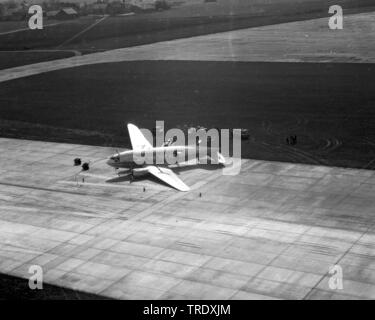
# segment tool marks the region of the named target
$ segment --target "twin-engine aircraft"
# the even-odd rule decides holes
[[[147,140],[138,127],[132,124],[127,125],[132,146],[132,150],[117,153],[111,156],[107,161],[108,165],[117,169],[122,168],[129,169],[132,177],[133,178],[150,174],[156,177],[172,187],[180,191],[188,191],[191,189],[169,168],[167,163],[160,165],[156,165],[156,160],[158,156],[164,157],[167,152],[171,153],[175,155],[182,153],[191,152],[190,155],[194,154],[195,159],[200,159],[196,151],[196,146],[174,145],[173,142],[166,143],[159,147],[153,147],[149,141]],[[221,165],[225,165],[225,157],[216,150],[210,148],[199,146],[202,148],[206,148],[205,153],[210,160],[214,157],[217,164]],[[143,159],[152,159],[153,163],[144,163],[140,164],[140,157]],[[208,156],[208,151],[210,151],[210,156]]]

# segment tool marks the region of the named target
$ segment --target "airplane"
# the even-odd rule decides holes
[[[169,141],[158,147],[153,147],[149,141],[147,140],[138,127],[132,124],[127,125],[132,146],[132,150],[123,151],[122,153],[118,152],[109,158],[106,163],[110,166],[116,169],[122,168],[126,168],[130,170],[132,179],[149,174],[154,176],[177,190],[185,192],[191,190],[171,169],[167,167],[169,165],[152,165],[146,164],[140,165],[136,163],[135,158],[141,154],[145,157],[149,153],[151,157],[155,161],[154,155],[160,153],[164,156],[166,151],[173,152],[174,154],[187,151],[193,147],[191,146],[179,146],[173,145],[174,141]],[[225,165],[225,158],[218,151],[214,153],[217,157],[217,163],[221,165]],[[193,150],[196,150],[195,145]]]

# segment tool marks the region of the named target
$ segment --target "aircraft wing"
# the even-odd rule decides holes
[[[153,166],[148,166],[148,172],[164,182],[176,189],[180,191],[189,191],[190,189],[182,180],[178,178],[176,174],[170,169],[168,168],[164,168]]]
[[[131,142],[133,150],[138,150],[151,149],[152,147],[151,143],[148,141],[138,127],[132,124],[127,125]]]

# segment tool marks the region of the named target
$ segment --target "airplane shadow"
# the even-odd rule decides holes
[[[125,172],[128,174],[123,174],[124,171],[122,171],[118,172],[119,173],[115,176],[106,180],[105,182],[108,183],[115,183],[122,182],[131,181],[132,178],[129,170],[126,170]]]
[[[193,164],[191,165],[184,165],[169,167],[172,170],[177,174],[179,174],[185,171],[187,171],[197,169],[202,169],[208,171],[212,171],[224,168],[224,165],[220,164]]]
[[[196,169],[203,169],[209,171],[217,170],[223,168],[225,165],[217,164],[191,164],[187,165],[183,164],[179,166],[166,166],[169,168],[175,173],[179,175],[183,172]],[[108,179],[104,182],[108,183],[131,182],[133,181],[130,173],[130,169],[128,170],[124,170],[118,171],[118,175]],[[150,180],[160,184],[168,186],[169,185],[160,180],[148,173],[147,175],[136,177],[134,181]]]
[[[145,174],[147,175],[137,177],[133,180],[130,173],[129,174],[117,176],[112,178],[107,179],[105,182],[108,183],[113,183],[128,182],[130,183],[135,182],[135,183],[143,181],[151,181],[157,184],[163,185],[170,188],[170,186],[161,180],[157,178],[150,174]]]

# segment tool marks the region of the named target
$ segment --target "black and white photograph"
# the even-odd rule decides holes
[[[0,300],[130,300],[143,302],[137,313],[148,318],[214,315],[221,319],[233,314],[236,300],[374,300],[375,293],[375,0],[0,0]]]

